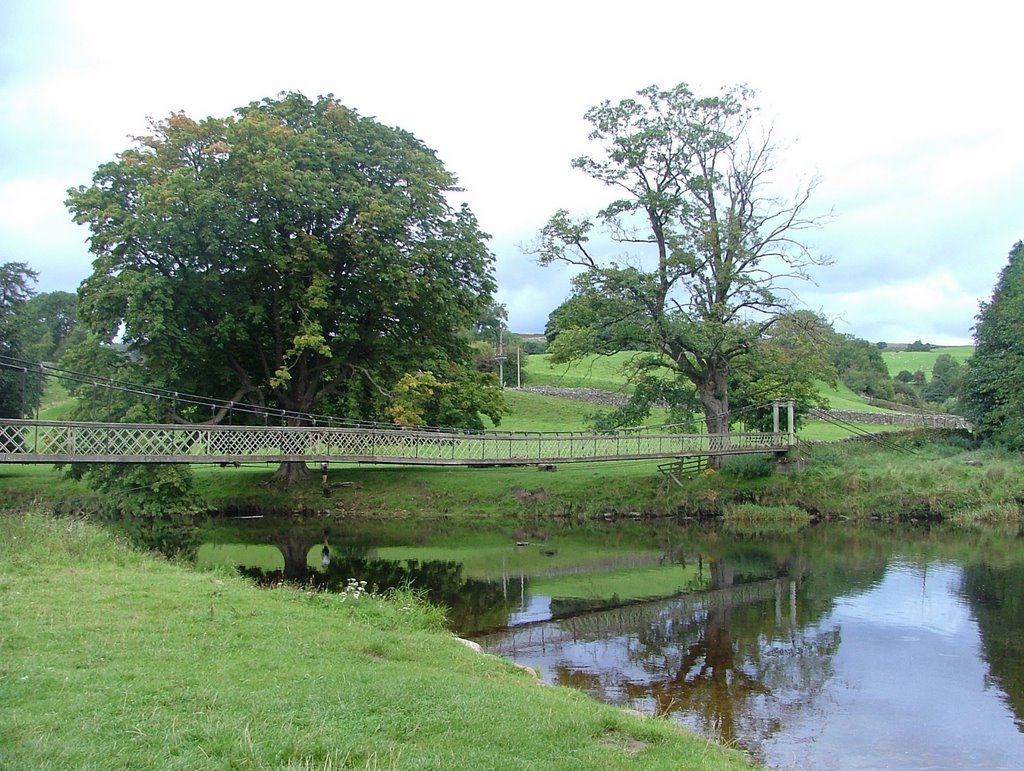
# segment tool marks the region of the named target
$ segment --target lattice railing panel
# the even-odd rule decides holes
[[[784,450],[788,447],[786,434],[738,434],[726,435],[653,433],[639,430],[600,434],[459,433],[312,427],[204,426],[76,423],[0,420],[0,461],[209,462],[245,460],[321,460],[430,463],[521,463],[658,457]]]

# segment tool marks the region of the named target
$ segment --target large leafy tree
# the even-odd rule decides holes
[[[496,425],[507,411],[496,377],[492,374],[471,369],[467,369],[459,373],[440,379],[431,372],[410,373],[403,376],[394,389],[394,395],[390,412],[396,423],[406,426],[456,426],[478,430],[486,428],[480,415],[487,415]]]
[[[709,432],[727,433],[730,419],[729,385],[733,363],[754,350],[776,320],[791,309],[786,287],[791,279],[806,278],[809,266],[822,262],[798,240],[801,231],[817,223],[805,213],[814,183],[800,187],[792,198],[779,196],[772,175],[775,149],[769,131],[758,132],[753,121],[752,92],[744,87],[729,88],[716,97],[698,97],[684,83],[666,91],[652,86],[616,104],[606,101],[586,112],[599,153],[574,159],[573,165],[614,190],[618,196],[592,218],[574,217],[564,210],[557,212],[541,231],[536,250],[542,263],[561,261],[578,267],[571,307],[562,310],[552,352],[561,359],[638,347],[661,355],[677,377],[694,385]],[[609,259],[601,250],[609,245],[625,257]]]
[[[956,397],[960,389],[963,372],[963,365],[952,358],[951,354],[939,354],[933,363],[931,380],[922,389],[924,398],[930,402],[940,404],[948,410],[955,411],[959,409]]]
[[[1008,263],[1001,272],[990,301],[981,305],[974,331],[976,351],[965,365],[962,389],[964,410],[981,436],[1016,450],[1024,449],[1024,391],[1020,388],[1024,379],[1024,242],[1018,241],[1009,252]]]
[[[328,96],[313,101],[296,92],[246,105],[230,117],[195,120],[179,112],[152,124],[152,132],[97,170],[90,185],[70,190],[67,203],[77,222],[88,225],[95,268],[79,289],[81,321],[104,341],[119,339],[141,363],[151,384],[300,413],[318,408],[361,417],[384,417],[391,386],[407,371],[444,370],[447,363],[468,361],[467,329],[491,300],[491,258],[471,210],[448,203],[457,181],[430,149],[409,133],[362,116]]]
[[[809,311],[798,311],[780,316],[774,324],[764,332],[748,352],[733,361],[730,379],[730,405],[734,415],[739,415],[748,429],[771,430],[774,422],[771,402],[791,399],[795,405],[798,424],[809,410],[828,408],[828,400],[820,394],[819,383],[824,382],[834,385],[837,377],[836,369],[830,357],[832,340],[838,337],[826,319]]]
[[[9,262],[0,264],[0,418],[21,418],[31,410],[39,399],[38,378],[29,377],[24,361],[26,329],[22,315],[23,310],[32,295],[37,274],[23,262]]]
[[[25,358],[35,361],[54,361],[60,358],[66,348],[78,341],[81,333],[79,328],[77,311],[78,299],[76,294],[62,291],[38,293],[24,304],[19,313],[25,328]]]

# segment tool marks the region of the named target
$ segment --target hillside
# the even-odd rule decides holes
[[[888,368],[890,376],[894,377],[901,371],[908,371],[912,373],[919,371],[925,373],[926,379],[930,379],[935,360],[941,355],[948,354],[952,357],[954,361],[963,362],[970,358],[974,352],[974,345],[956,346],[936,347],[929,351],[886,350],[882,352],[882,358]]]
[[[630,389],[626,382],[629,364],[638,353],[624,352],[610,356],[594,356],[569,364],[554,364],[548,354],[535,354],[529,358],[526,370],[526,388],[551,387],[570,389],[592,389],[627,395]],[[556,395],[533,393],[526,391],[506,391],[506,398],[513,411],[503,420],[499,428],[505,430],[586,430],[590,425],[590,415],[604,408],[597,404],[591,404]],[[819,381],[818,391],[828,402],[830,409],[857,412],[883,413],[887,410],[867,403],[858,395],[841,383],[834,387]],[[850,435],[850,429],[819,421],[808,421],[798,430],[801,438],[811,440],[828,440]],[[861,431],[893,430],[896,426],[882,426],[863,423],[854,426]],[[656,410],[647,423],[655,424],[665,421],[666,411]]]

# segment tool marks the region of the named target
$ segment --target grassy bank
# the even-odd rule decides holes
[[[0,551],[0,768],[113,768],[154,769],[251,768],[335,769],[340,768],[744,768],[745,759],[683,732],[670,722],[643,718],[594,702],[568,689],[541,687],[531,676],[494,657],[478,655],[441,630],[438,612],[403,592],[386,598],[310,594],[291,589],[257,590],[242,579],[226,574],[200,573],[132,550],[81,519],[8,514],[0,518],[0,542],[12,547]]]

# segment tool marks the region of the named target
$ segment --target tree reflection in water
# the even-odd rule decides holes
[[[1024,626],[1024,566],[1019,563],[1007,565],[996,565],[974,562],[964,567],[960,591],[970,603],[981,632],[985,657],[991,667],[990,678],[1006,692],[1006,699],[1015,712],[1017,728],[1024,733],[1024,636],[1020,633]]]
[[[284,558],[284,570],[268,571],[253,567],[238,566],[239,572],[252,578],[262,585],[271,585],[283,582],[312,587],[324,591],[342,591],[350,579],[365,581],[371,591],[382,592],[389,589],[408,586],[421,591],[430,602],[447,607],[447,622],[450,628],[462,630],[502,626],[512,609],[521,604],[522,598],[497,582],[462,577],[462,564],[452,561],[401,561],[372,559],[367,556],[368,547],[348,545],[331,546],[329,532],[325,530],[322,536],[308,532],[284,531],[271,533],[266,539],[279,549]],[[321,569],[313,569],[309,566],[310,554],[316,548]]]
[[[514,630],[482,640],[488,650],[506,655],[515,647],[515,659],[547,671],[553,683],[579,688],[607,702],[630,706],[651,715],[670,716],[722,741],[744,745],[756,755],[760,743],[780,730],[790,712],[807,713],[833,673],[832,659],[840,645],[839,630],[800,624],[797,596],[800,574],[735,584],[737,571],[723,559],[710,562],[710,589],[662,602],[592,614],[568,621],[554,621],[526,630]]]
[[[831,658],[840,646],[839,630],[799,629],[793,624],[766,632],[763,606],[750,605],[737,607],[720,606],[711,608],[687,624],[658,624],[637,634],[635,645],[629,650],[630,672],[643,671],[643,677],[630,676],[621,686],[629,702],[659,716],[674,714],[701,732],[725,742],[746,744],[751,736],[764,740],[779,730],[790,711],[807,711],[833,673]]]
[[[778,730],[788,705],[796,698],[803,710],[833,672],[829,661],[839,647],[839,631],[801,630],[797,625],[795,597],[796,581],[788,581],[788,598],[781,597],[781,583],[769,618],[770,603],[745,604],[741,595],[731,602],[729,593],[722,593],[723,602],[709,607],[703,616],[694,616],[688,623],[676,624],[665,618],[637,634],[636,645],[630,651],[630,660],[647,675],[643,680],[635,679],[624,683],[624,691],[631,701],[646,703],[654,714],[686,713],[693,726],[730,744],[750,735],[766,738]],[[712,562],[712,589],[717,590],[733,587],[734,573],[723,560]],[[783,599],[788,600],[788,613],[783,611]]]

